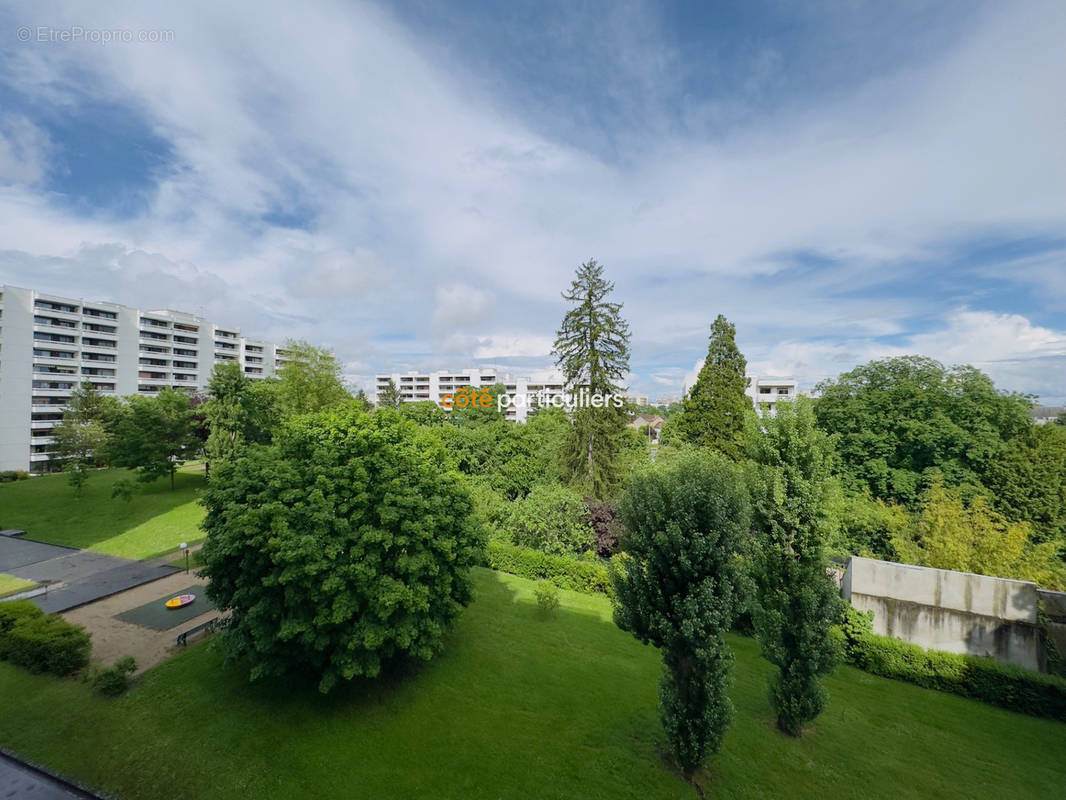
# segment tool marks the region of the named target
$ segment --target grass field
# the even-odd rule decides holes
[[[401,683],[352,685],[326,697],[286,685],[248,685],[240,673],[222,668],[222,655],[210,644],[199,645],[147,673],[131,693],[114,701],[96,697],[85,684],[35,676],[0,663],[0,744],[126,799],[329,797],[360,798],[608,798],[673,799],[697,796],[659,757],[664,741],[657,718],[658,653],[615,628],[605,599],[563,592],[563,604],[554,620],[538,619],[528,581],[480,569],[476,575],[479,598],[464,614],[441,657]],[[1066,725],[1028,717],[841,667],[828,681],[831,703],[812,731],[797,741],[776,732],[765,691],[768,668],[750,639],[731,637],[737,658],[731,693],[737,713],[722,750],[700,780],[710,798],[890,798],[1057,797],[1066,785]]]
[[[33,588],[36,584],[32,581],[27,580],[4,573],[0,573],[0,598]]]
[[[177,472],[175,489],[171,491],[169,477],[150,484],[134,483],[134,495],[131,501],[111,497],[112,486],[122,478],[134,480],[134,472],[115,469],[93,471],[79,500],[74,497],[65,475],[53,474],[0,485],[0,528],[25,529],[27,537],[55,544],[88,549],[128,558],[145,558],[172,551],[183,541],[191,543],[204,537],[198,526],[203,517],[203,509],[196,502],[204,483],[202,471],[196,466]]]

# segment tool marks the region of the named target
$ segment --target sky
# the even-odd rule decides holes
[[[353,386],[371,388],[374,373],[491,364],[517,374],[550,366],[553,335],[567,307],[561,297],[578,265],[593,257],[605,266],[632,332],[630,390],[655,397],[677,395],[695,379],[716,314],[730,318],[752,374],[797,377],[802,390],[874,358],[913,353],[980,367],[1003,389],[1030,393],[1053,405],[1066,401],[1066,6],[1048,2],[597,2],[536,0],[442,2],[111,2],[90,10],[78,2],[0,2],[0,282],[66,295],[200,313],[261,339],[301,338],[335,349]]]

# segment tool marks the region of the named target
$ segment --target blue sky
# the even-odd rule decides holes
[[[565,309],[559,296],[579,262],[594,256],[606,266],[634,332],[631,388],[654,396],[679,394],[704,355],[709,322],[720,312],[734,321],[753,373],[796,375],[805,387],[875,357],[918,352],[952,363],[975,363],[1005,387],[1062,403],[1066,397],[1066,86],[1066,6],[1059,2],[783,3],[398,2],[387,6],[344,2],[167,4],[119,1],[91,11],[74,2],[0,4],[0,282],[149,306],[201,311],[262,337],[301,337],[334,347],[354,385],[368,385],[374,372],[486,361],[521,370],[549,365],[552,334]],[[74,29],[166,34],[169,41],[48,41]]]

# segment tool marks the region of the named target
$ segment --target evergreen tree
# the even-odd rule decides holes
[[[373,410],[373,405],[368,398],[364,389],[360,388],[354,396],[354,401],[359,409],[366,412]]]
[[[834,526],[833,506],[840,491],[831,475],[832,442],[816,427],[811,404],[802,397],[793,403],[779,405],[776,416],[749,427],[748,438],[753,465],[750,481],[754,528],[753,576],[756,587],[753,619],[763,655],[779,668],[771,687],[771,699],[781,730],[795,736],[823,710],[827,696],[817,677],[833,668],[837,654],[829,631],[839,616],[839,595],[827,572],[824,545]]]
[[[747,385],[746,360],[735,344],[735,326],[720,314],[712,324],[708,352],[695,384],[684,400],[682,412],[677,422],[677,435],[681,440],[695,445],[715,448],[735,461],[743,457],[743,435],[745,415],[751,404],[745,393]]]
[[[553,350],[569,391],[579,396],[622,396],[621,383],[629,370],[629,328],[621,314],[622,304],[608,301],[615,284],[603,278],[603,266],[591,259],[579,267],[569,290],[561,296],[573,306],[565,315],[555,341]],[[600,407],[581,401],[573,415],[573,424],[564,453],[564,470],[568,477],[596,498],[606,497],[619,481],[617,458],[627,419],[626,409],[607,402]]]
[[[399,409],[402,403],[402,399],[398,389],[394,381],[390,378],[386,387],[379,392],[377,396],[377,407],[380,409]]]
[[[733,712],[726,690],[732,657],[724,638],[733,619],[737,603],[737,550],[750,522],[748,500],[739,469],[719,454],[691,449],[632,480],[618,507],[624,526],[622,546],[629,557],[613,578],[618,602],[615,612],[616,623],[641,641],[659,647],[666,668],[660,687],[660,717],[679,765],[690,778],[709,753],[717,752]]]

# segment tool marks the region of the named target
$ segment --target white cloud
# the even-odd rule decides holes
[[[495,297],[491,292],[462,284],[450,284],[436,289],[436,305],[433,313],[432,324],[435,331],[444,336],[459,330],[465,330],[484,326],[486,316],[494,309]]]
[[[0,186],[7,184],[35,184],[45,175],[50,144],[47,134],[22,115],[0,115]]]
[[[0,240],[10,252],[0,263],[0,277],[59,291],[82,285],[132,303],[215,307],[247,327],[261,313],[266,328],[327,343],[383,333],[431,334],[434,338],[360,350],[358,360],[384,367],[413,352],[471,353],[473,358],[545,357],[559,294],[578,262],[595,254],[619,285],[661,272],[667,282],[660,292],[635,290],[623,297],[637,333],[680,366],[703,354],[707,322],[721,309],[755,342],[753,362],[761,373],[830,374],[887,351],[875,337],[905,335],[917,318],[943,317],[939,299],[871,299],[860,292],[907,270],[909,259],[935,260],[939,245],[992,230],[1020,235],[1059,235],[1066,226],[1066,106],[1060,101],[1066,58],[1061,39],[1066,7],[1056,1],[997,7],[962,42],[950,42],[924,62],[885,73],[855,90],[765,114],[720,131],[669,124],[670,109],[654,108],[657,87],[675,79],[674,54],[630,13],[604,33],[618,38],[620,74],[640,88],[653,124],[625,133],[622,152],[612,160],[551,136],[454,56],[421,41],[383,11],[361,4],[271,2],[153,6],[127,0],[94,10],[98,27],[173,29],[172,44],[17,48],[6,65],[22,92],[74,104],[82,91],[144,111],[154,132],[169,142],[178,158],[144,216],[129,220],[78,217],[55,208],[32,184],[43,172],[39,131],[8,132],[0,143],[0,176],[17,169],[16,186],[0,192]],[[987,348],[1018,364],[1011,380],[1042,382],[1047,335],[1010,321],[993,321],[999,336],[1017,341]],[[795,251],[825,253],[841,265],[796,281],[782,277],[780,254]],[[1012,274],[1066,298],[1058,265],[1042,263]],[[307,207],[311,230],[293,231],[263,221],[262,214],[294,205]],[[71,0],[48,6],[56,24],[81,21],[82,7]],[[984,327],[964,316],[946,323],[952,334],[981,340]],[[688,292],[672,279],[681,274],[714,275],[716,282]],[[908,343],[953,355],[952,343],[931,334]],[[778,68],[776,53],[766,50],[750,90]],[[389,298],[364,299],[391,274]],[[29,7],[11,10],[17,24],[36,24]],[[826,295],[845,286],[856,294],[826,302]],[[657,385],[669,373],[641,364]],[[690,119],[716,116],[707,109],[690,109]]]

